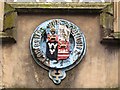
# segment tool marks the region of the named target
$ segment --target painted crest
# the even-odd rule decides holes
[[[54,19],[46,21],[38,26],[35,30],[31,37],[30,42],[30,47],[31,53],[33,57],[37,64],[38,64],[45,69],[49,71],[49,76],[53,81],[56,84],[60,84],[62,79],[64,79],[66,76],[66,71],[71,69],[79,63],[82,59],[85,54],[86,50],[86,43],[85,38],[79,27],[78,27],[74,24],[66,20],[62,19]]]

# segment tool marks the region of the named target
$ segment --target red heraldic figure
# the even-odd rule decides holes
[[[58,29],[56,31],[55,28],[52,27],[51,29],[50,27],[50,31],[47,35],[47,41],[46,46],[47,44],[46,48],[47,46],[46,50],[46,54],[47,58],[49,58],[51,60],[59,60],[57,61],[62,60],[66,60],[69,56],[70,44],[69,43],[70,29],[69,30],[66,26],[62,25],[59,25]],[[56,33],[57,31],[57,35]]]
[[[70,31],[66,26],[60,25],[59,24],[58,37],[58,55],[57,60],[66,60],[69,56],[70,45],[69,42]]]
[[[58,56],[57,60],[64,60],[68,58],[69,56],[69,42],[65,41],[58,41]]]

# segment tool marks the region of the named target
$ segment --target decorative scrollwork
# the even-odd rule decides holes
[[[66,76],[66,74],[64,70],[57,70],[53,69],[55,70],[49,70],[49,76],[53,81],[55,84],[60,84],[62,79],[64,79]]]

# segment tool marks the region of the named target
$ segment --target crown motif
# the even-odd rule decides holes
[[[55,32],[55,28],[52,27],[50,31],[53,32]]]

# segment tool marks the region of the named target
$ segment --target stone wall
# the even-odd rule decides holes
[[[0,31],[4,30],[3,29],[3,22],[4,10],[4,3],[2,2],[0,2]]]
[[[2,67],[3,75],[2,80],[5,87],[9,87],[16,88],[14,87],[21,88],[25,87],[28,88],[64,88],[105,88],[118,87],[118,55],[120,51],[120,47],[116,45],[113,45],[109,44],[109,45],[100,43],[100,35],[101,31],[100,26],[100,21],[99,14],[81,14],[83,13],[75,14],[69,14],[71,13],[63,14],[57,14],[53,13],[55,14],[19,14],[17,20],[17,43],[12,44],[8,43],[9,44],[3,44],[2,49]],[[34,61],[30,53],[29,43],[31,34],[32,34],[36,27],[40,24],[45,21],[54,18],[62,18],[70,21],[80,27],[86,38],[87,46],[87,52],[81,63],[73,69],[67,72],[67,76],[62,82],[60,85],[56,85],[50,80],[48,76],[48,72],[37,65]]]
[[[32,1],[33,2],[36,0],[20,0],[22,1],[18,0],[18,3],[20,1],[21,2],[25,2],[23,1],[30,2]],[[5,2],[13,2],[15,0],[5,0]],[[81,0],[70,0],[73,2],[79,2]],[[46,2],[48,0],[39,0],[39,2]],[[112,2],[114,0],[105,0],[105,2]],[[99,2],[100,2],[100,0],[96,0]],[[86,0],[87,3],[89,0]],[[65,1],[67,0],[62,0]],[[60,0],[56,0],[58,1]],[[93,1],[94,1],[95,0],[93,0]],[[61,0],[61,2],[62,2],[62,1]]]
[[[0,32],[3,31],[3,22],[4,10],[4,3],[0,1]],[[2,86],[2,46],[0,44],[0,89]],[[1,43],[1,39],[0,41]]]

